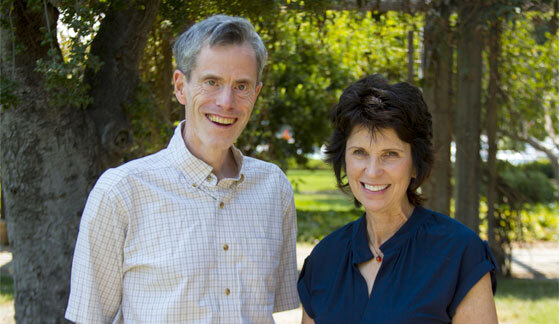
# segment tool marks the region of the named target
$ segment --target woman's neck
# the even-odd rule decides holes
[[[385,213],[375,213],[366,211],[367,227],[368,236],[371,244],[378,248],[395,234],[403,225],[411,215],[414,209],[413,205],[409,204],[408,206],[402,206],[401,210]]]

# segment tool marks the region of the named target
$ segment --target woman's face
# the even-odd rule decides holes
[[[394,129],[389,128],[381,130],[372,135],[368,128],[357,126],[352,131],[347,141],[345,154],[346,172],[350,187],[354,196],[364,207],[368,213],[393,213],[404,212],[407,216],[413,209],[407,198],[406,192],[412,178],[415,174],[410,144],[400,140]]]

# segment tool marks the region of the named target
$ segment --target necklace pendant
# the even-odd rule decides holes
[[[382,260],[382,257],[380,255],[376,257],[376,260],[379,264]]]

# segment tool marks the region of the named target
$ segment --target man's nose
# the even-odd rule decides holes
[[[222,87],[217,95],[216,102],[216,104],[224,109],[228,109],[234,106],[234,95],[233,90],[231,87],[225,86],[226,87]]]

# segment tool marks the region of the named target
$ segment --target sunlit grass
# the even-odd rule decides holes
[[[335,177],[332,171],[328,170],[289,170],[287,175],[296,193],[306,192],[331,191],[337,191],[336,181]]]
[[[499,321],[502,324],[512,323],[517,324],[546,324],[559,322],[559,280],[539,279],[498,279],[497,293],[495,297]]]
[[[322,193],[303,194],[299,193],[295,193],[295,202],[298,210],[304,210],[309,211],[313,210],[318,211],[347,211],[353,209],[354,206],[352,198],[340,192],[320,192]]]

